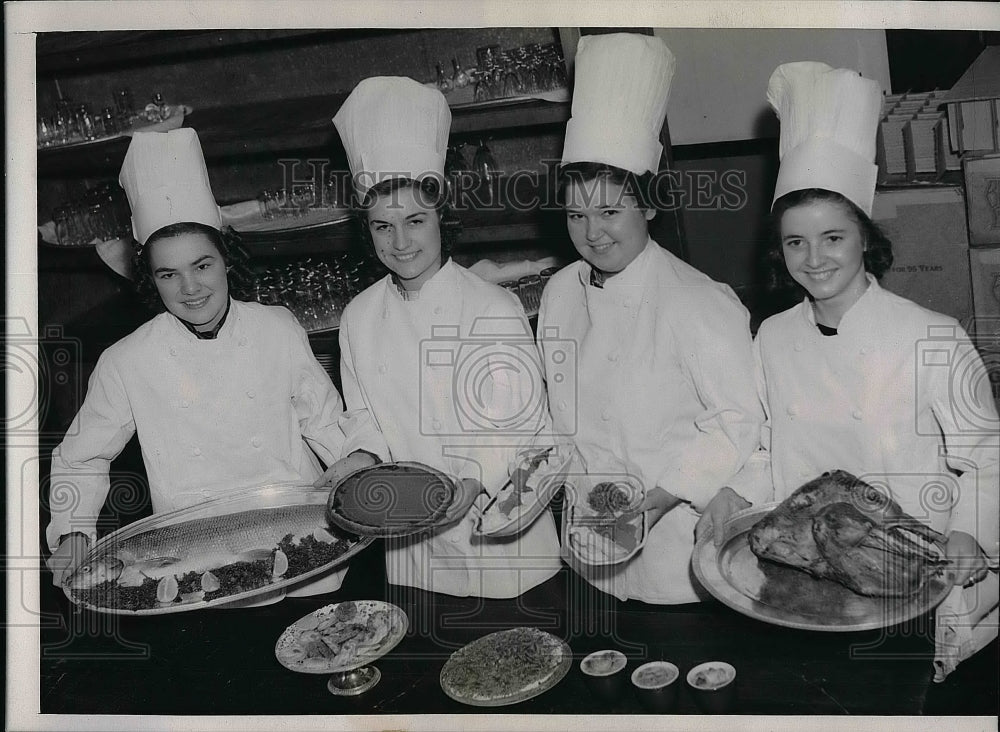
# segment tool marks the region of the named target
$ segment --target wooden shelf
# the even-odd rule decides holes
[[[195,110],[185,120],[185,126],[197,130],[208,164],[214,160],[257,155],[261,156],[311,150],[319,151],[319,157],[330,157],[331,153],[343,158],[342,145],[332,120],[348,94],[335,94],[269,102]],[[569,119],[570,103],[532,101],[476,107],[460,107],[453,111],[452,135],[461,135],[542,125],[563,124]],[[44,148],[37,151],[38,173],[41,177],[64,177],[68,175],[91,177],[98,173],[117,173],[124,159],[130,138],[122,137],[106,141],[66,148]]]
[[[39,76],[76,75],[106,68],[119,68],[123,66],[152,65],[190,59],[194,56],[209,56],[253,50],[265,44],[271,49],[342,39],[417,32],[409,29],[378,30],[374,29],[314,30],[236,30],[56,32],[38,34],[36,44],[37,53],[36,68]]]

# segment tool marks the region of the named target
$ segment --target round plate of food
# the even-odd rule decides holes
[[[79,567],[65,579],[63,590],[72,602],[104,614],[151,615],[188,611],[249,600],[303,584],[350,559],[374,540],[331,527],[326,518],[327,489],[297,484],[277,484],[241,490],[199,504],[144,518],[103,537],[95,544]]]
[[[552,688],[562,680],[572,664],[572,654],[568,645],[556,636],[532,627],[518,627],[486,635],[464,646],[449,657],[440,673],[440,683],[443,690],[450,698],[466,705],[488,707],[515,704],[537,696]]]
[[[798,629],[841,632],[859,631],[892,626],[931,611],[947,596],[952,586],[940,543],[935,541],[935,533],[902,512],[893,501],[876,505],[861,485],[852,489],[848,474],[833,473],[806,484],[785,501],[754,506],[734,514],[726,523],[723,544],[717,550],[710,532],[697,542],[692,557],[693,570],[700,583],[717,599],[733,609],[764,622]]]
[[[354,471],[342,479],[330,492],[327,511],[330,522],[344,530],[364,536],[381,537],[398,537],[410,535],[435,528],[446,518],[447,512],[458,495],[456,483],[443,473],[420,463],[410,462],[384,463]]]
[[[342,672],[360,668],[382,657],[396,646],[405,635],[408,627],[408,619],[404,611],[395,605],[375,600],[358,600],[331,604],[308,614],[291,625],[282,633],[275,645],[275,655],[280,664],[293,671],[318,674]]]

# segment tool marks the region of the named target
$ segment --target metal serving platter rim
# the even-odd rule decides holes
[[[439,676],[439,685],[446,695],[457,702],[471,706],[484,707],[494,707],[512,705],[531,699],[546,692],[561,682],[571,668],[573,661],[572,651],[566,641],[544,631],[540,631],[558,641],[560,645],[559,652],[561,656],[558,666],[551,676],[543,683],[537,687],[527,690],[521,690],[507,697],[497,699],[483,700],[471,699],[450,691],[443,682],[444,674],[448,664],[455,655],[474,643],[478,642],[483,639],[506,631],[496,631],[471,641],[450,656],[443,666]]]
[[[846,587],[829,580],[814,578],[806,573],[789,567],[780,567],[780,571],[795,573],[788,576],[801,579],[807,590],[821,587],[832,592],[842,592],[845,597],[860,604],[869,603],[873,611],[870,617],[860,616],[858,620],[852,621],[853,615],[839,618],[844,622],[829,621],[765,603],[749,594],[747,588],[734,586],[729,579],[734,557],[741,559],[736,552],[747,552],[757,561],[762,561],[753,556],[746,541],[746,534],[759,520],[779,506],[781,502],[772,502],[750,507],[735,514],[726,522],[721,552],[716,550],[711,531],[702,536],[695,546],[692,556],[692,567],[699,582],[718,600],[732,609],[760,621],[789,628],[829,632],[851,632],[890,627],[910,620],[932,610],[946,598],[952,586],[946,573],[928,581],[915,598],[874,598],[858,595]]]
[[[391,603],[378,600],[363,600],[345,601],[347,600],[327,605],[304,615],[286,628],[275,643],[275,657],[281,665],[294,672],[316,674],[340,673],[354,670],[369,664],[381,658],[397,646],[405,636],[409,626],[408,616],[403,609]],[[372,608],[373,611],[384,608],[398,621],[395,625],[396,632],[390,634],[374,652],[356,657],[354,661],[346,665],[333,665],[320,669],[302,668],[293,664],[286,663],[278,654],[280,647],[290,642],[293,629],[306,618],[323,613],[330,615],[344,602],[353,602],[357,605]]]
[[[413,535],[439,526],[458,495],[458,488],[454,479],[442,472],[425,464],[411,461],[398,461],[378,464],[353,471],[340,480],[329,493],[327,508],[327,519],[338,528],[371,538],[399,538]],[[452,491],[450,499],[429,516],[419,521],[395,527],[375,526],[359,523],[334,510],[334,497],[349,481],[360,474],[386,468],[388,466],[398,466],[418,469],[432,474]]]
[[[242,511],[306,504],[325,505],[329,492],[327,488],[315,488],[310,484],[278,483],[238,490],[226,495],[172,511],[149,516],[127,525],[99,539],[88,553],[85,562],[97,557],[107,546],[152,529],[164,527],[189,519],[204,518],[203,513],[229,505],[230,511],[212,513],[208,515],[220,515]],[[304,582],[350,559],[372,543],[375,538],[359,536],[353,546],[334,560],[302,574],[257,588],[207,601],[184,601],[160,607],[137,610],[102,607],[76,599],[65,584],[62,589],[70,601],[79,606],[101,613],[131,616],[161,615],[227,605],[259,596],[273,593]],[[265,502],[246,506],[240,504],[252,500]],[[299,499],[294,501],[286,500],[294,497]]]

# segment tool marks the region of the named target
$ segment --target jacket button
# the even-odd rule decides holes
[[[611,418],[611,414],[609,410],[604,410],[601,414],[601,419],[604,421],[609,421]]]
[[[632,298],[630,296],[629,298],[625,298],[624,303],[625,307],[630,308],[634,306],[634,302]]]
[[[617,352],[611,352],[613,353],[609,353],[607,357],[609,361],[613,362],[617,362],[619,358],[619,353]]]
[[[255,392],[251,390],[249,391],[247,391],[247,397],[251,399],[255,398]]]
[[[432,421],[432,428],[437,431],[441,430],[442,428],[442,422],[436,419]]]
[[[561,400],[557,405],[559,410],[564,412],[567,408],[567,403],[565,400]]]
[[[177,350],[175,347],[171,347],[169,350],[169,351],[172,356],[176,356],[177,354]]]
[[[199,456],[203,453],[202,452],[199,447],[196,447],[192,448],[191,453],[194,456]]]
[[[434,314],[438,315],[442,314],[443,310],[442,306],[438,306],[434,308]]]
[[[377,369],[380,374],[384,374],[386,373],[387,369],[386,365],[384,363],[378,365]]]
[[[793,347],[796,352],[801,352],[803,349],[801,342],[796,341]]]
[[[798,410],[794,405],[790,405],[787,409],[786,411],[789,416],[793,416],[797,415],[798,411]]]
[[[187,408],[191,405],[190,404],[188,400],[182,400],[180,404],[181,408]]]
[[[239,339],[239,346],[244,347],[247,345],[247,340],[245,337]]]
[[[259,437],[252,437],[251,442],[252,446],[256,448],[260,447],[261,443],[261,441]]]
[[[860,350],[860,353],[861,355],[865,355],[869,352],[868,351],[867,347],[862,347]]]
[[[856,409],[852,411],[852,417],[856,420],[861,420],[863,416],[862,410]]]

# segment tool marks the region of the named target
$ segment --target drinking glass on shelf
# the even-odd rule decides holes
[[[497,164],[490,150],[481,139],[474,156],[472,166],[473,170],[479,177],[482,182],[486,184],[491,202],[497,193],[497,176],[499,172]]]
[[[273,218],[273,209],[269,204],[269,200],[273,199],[273,195],[269,190],[264,190],[257,194],[257,199],[258,207],[260,217],[265,220],[269,220]]]
[[[439,90],[444,94],[450,93],[452,89],[452,83],[450,79],[444,75],[442,68],[440,63],[436,63],[436,84]]]
[[[76,243],[76,220],[71,205],[67,204],[57,208],[54,213],[53,219],[55,224],[57,243],[61,246],[74,246]]]
[[[315,190],[312,183],[302,183],[292,185],[290,197],[290,202],[291,212],[293,216],[301,216],[306,215],[315,202]]]
[[[453,57],[452,62],[453,70],[452,83],[455,88],[463,88],[469,85],[470,81],[470,78],[467,72],[462,67],[458,59]]]

